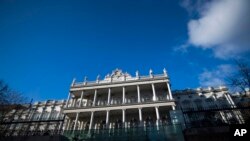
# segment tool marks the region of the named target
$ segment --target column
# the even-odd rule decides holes
[[[84,93],[84,91],[82,91],[79,104],[78,106],[81,107],[82,105],[82,101]]]
[[[111,88],[109,88],[108,93],[108,106],[110,104],[111,92]]]
[[[76,130],[76,127],[78,123],[79,112],[78,114],[77,112],[76,117],[74,127],[73,131],[74,130]]]
[[[125,113],[126,109],[122,109],[122,121],[124,125],[126,118],[125,120],[126,116]]]
[[[61,121],[59,125],[59,131],[64,131],[62,130],[63,126],[63,121]]]
[[[83,121],[79,121],[80,124],[79,125],[77,129],[77,130],[81,130],[82,122]]]
[[[138,108],[139,112],[139,121],[142,122],[142,108]]]
[[[84,121],[81,122],[80,130],[83,130]]]
[[[109,120],[109,112],[111,111],[107,110],[106,115],[106,124],[108,128]]]
[[[138,97],[138,103],[142,102],[141,101],[140,94],[140,89],[139,85],[137,85],[137,89]]]
[[[158,108],[160,107],[155,107],[156,112],[156,116],[157,120],[156,122],[157,130],[159,130],[159,123],[160,119],[159,110]]]
[[[167,87],[169,95],[170,100],[172,100],[173,99],[170,87],[169,83],[167,81]]]
[[[150,84],[152,85],[153,97],[153,101],[156,101],[156,95],[154,83]]]
[[[70,106],[73,107],[74,107],[75,100],[76,99],[72,98],[72,101]]]
[[[160,107],[155,107],[156,113],[156,117],[158,121],[160,119],[159,112],[158,108]]]
[[[94,103],[96,103],[97,93],[97,89],[95,89],[94,98],[93,102],[93,106],[97,105]]]
[[[123,102],[121,103],[125,104],[125,87],[123,87]]]
[[[66,107],[67,108],[71,97],[71,93],[69,92],[66,104],[65,108]]]
[[[91,112],[91,117],[90,121],[89,130],[93,129],[92,128],[93,121],[94,115],[94,111]]]
[[[71,119],[68,119],[68,124],[67,122],[66,130],[70,130]]]
[[[73,107],[76,107],[77,99],[78,98],[74,98],[74,102]]]

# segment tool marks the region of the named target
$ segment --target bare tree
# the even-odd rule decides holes
[[[228,82],[231,87],[235,90],[238,90],[242,92],[246,92],[245,91],[246,88],[250,88],[250,66],[246,61],[240,60],[235,60],[236,68],[236,73],[235,73],[229,77],[228,78]]]
[[[26,103],[27,99],[20,93],[11,89],[4,81],[0,80],[0,122],[4,122],[5,119],[7,114],[10,113],[11,110],[15,109],[17,110],[22,108],[22,104]]]

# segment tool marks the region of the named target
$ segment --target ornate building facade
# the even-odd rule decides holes
[[[127,128],[140,126],[159,125],[172,122],[173,119],[170,116],[170,112],[175,109],[175,102],[172,95],[169,82],[169,79],[165,69],[163,74],[158,75],[154,75],[151,69],[149,76],[139,76],[138,71],[136,74],[136,78],[127,73],[123,73],[120,69],[115,69],[111,75],[107,75],[103,81],[98,79],[94,82],[83,82],[78,83],[74,81],[71,86],[68,101],[64,109],[64,113],[66,117],[65,130],[84,130],[93,129],[116,128],[120,128],[124,127]]]
[[[59,134],[62,134],[70,138],[74,136],[81,138],[103,139],[105,137],[109,140],[111,136],[115,137],[119,135],[119,141],[123,138],[127,140],[128,135],[133,135],[134,139],[153,138],[159,140],[184,140],[181,135],[183,130],[195,126],[219,125],[234,124],[244,124],[246,120],[249,116],[243,117],[241,111],[237,109],[241,100],[240,96],[231,97],[226,87],[220,86],[216,88],[211,87],[207,88],[202,88],[171,91],[170,82],[166,69],[163,69],[163,74],[154,74],[152,70],[149,70],[149,75],[145,76],[141,76],[138,71],[133,76],[119,69],[115,69],[112,73],[107,75],[101,80],[99,75],[95,81],[89,81],[85,78],[84,82],[78,82],[74,79],[70,87],[67,100],[62,100],[56,101],[50,100],[43,102],[38,102],[28,105],[20,105],[15,108],[6,114],[6,118],[0,124],[1,135],[7,136]],[[244,98],[245,103],[250,103],[249,99]]]

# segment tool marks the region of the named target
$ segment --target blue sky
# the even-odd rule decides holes
[[[212,6],[204,10],[203,5],[187,0],[179,1],[161,0],[157,1],[149,0],[138,0],[134,1],[122,0],[111,0],[61,1],[46,0],[40,1],[2,0],[0,3],[0,61],[1,65],[0,74],[0,79],[5,80],[12,88],[21,92],[26,96],[35,100],[58,99],[65,99],[68,93],[70,84],[75,76],[77,81],[83,81],[85,75],[90,80],[95,80],[97,75],[100,74],[102,78],[116,68],[119,68],[130,73],[131,75],[135,75],[135,71],[139,70],[140,74],[147,75],[151,67],[155,73],[162,73],[162,69],[166,68],[170,76],[171,80],[172,89],[194,88],[211,84],[223,84],[223,72],[230,72],[232,65],[231,58],[246,55],[249,51],[249,47],[236,48],[228,45],[236,45],[233,39],[220,41],[212,42],[210,37],[215,35],[222,36],[215,33],[210,33],[206,34],[208,25],[197,25],[197,21],[201,23],[204,17],[208,17],[213,18],[213,15],[209,14],[213,10]],[[197,38],[201,31],[208,36],[203,39]],[[213,2],[215,8],[224,4]],[[236,49],[235,54],[230,53],[231,49]],[[229,32],[229,34],[233,36],[235,32]],[[229,53],[221,53],[228,49]],[[195,29],[201,29],[196,32]],[[224,29],[227,31],[231,29]]]

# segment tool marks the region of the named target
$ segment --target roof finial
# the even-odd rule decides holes
[[[74,86],[76,79],[77,78],[73,78],[71,85],[72,86]]]
[[[149,74],[152,79],[153,77],[153,71],[150,67]]]
[[[167,73],[166,69],[164,68],[163,70],[164,76],[168,76]]]
[[[136,74],[136,78],[140,79],[139,78],[139,71],[137,69]]]
[[[99,83],[100,79],[100,75],[98,74],[96,79],[96,83]]]
[[[87,76],[85,76],[84,79],[84,85],[88,84],[87,83]]]

